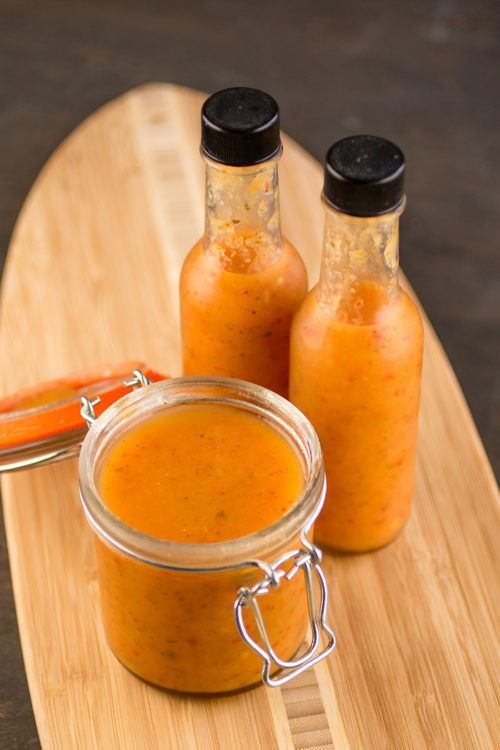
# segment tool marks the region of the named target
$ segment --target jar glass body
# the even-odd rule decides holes
[[[235,622],[234,609],[239,590],[256,585],[263,577],[262,569],[252,563],[256,560],[269,564],[285,553],[302,548],[301,533],[310,526],[319,509],[324,492],[324,479],[321,454],[316,436],[308,421],[289,403],[266,390],[243,382],[210,378],[180,378],[149,386],[122,399],[105,412],[92,426],[83,446],[80,461],[80,487],[85,513],[96,535],[97,558],[103,620],[108,643],[119,660],[134,673],[151,683],[178,691],[209,693],[231,691],[257,683],[261,680],[262,661],[242,639]],[[273,426],[292,444],[300,458],[304,474],[304,490],[291,509],[276,523],[249,536],[224,542],[207,544],[181,544],[153,538],[132,529],[110,513],[101,500],[98,490],[99,473],[110,447],[132,426],[177,405],[198,403],[229,404],[253,413]],[[279,657],[289,661],[301,648],[309,622],[308,605],[302,576],[296,575],[259,598],[259,604],[270,641]],[[253,639],[260,643],[257,627],[250,611],[244,611],[245,625]]]

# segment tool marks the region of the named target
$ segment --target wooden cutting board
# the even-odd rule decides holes
[[[394,544],[376,553],[355,557],[327,556],[325,562],[331,593],[329,617],[338,635],[338,647],[328,661],[282,690],[260,688],[228,698],[190,699],[162,692],[139,681],[122,668],[105,645],[100,619],[92,539],[79,505],[75,462],[9,475],[2,480],[7,535],[22,646],[35,715],[43,747],[70,750],[264,749],[493,748],[500,735],[494,677],[500,673],[494,626],[499,622],[495,553],[500,541],[494,478],[457,382],[430,325],[426,322],[426,344],[415,509],[406,530]],[[138,88],[104,107],[80,126],[58,149],[38,178],[24,205],[12,240],[3,285],[0,328],[1,388],[5,392],[79,368],[128,359],[143,359],[158,370],[179,375],[178,278],[183,256],[202,232],[203,170],[198,151],[201,94],[171,85],[155,84]],[[321,167],[287,137],[280,171],[283,230],[304,255],[312,282],[317,279],[323,219],[320,203]]]

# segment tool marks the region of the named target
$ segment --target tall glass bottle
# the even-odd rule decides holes
[[[416,306],[398,282],[398,222],[404,206],[404,156],[398,147],[384,139],[371,136],[354,136],[335,143],[327,153],[323,196],[326,218],[320,281],[303,302],[292,326],[291,348],[290,399],[306,414],[318,432],[323,449],[328,486],[326,504],[316,524],[316,540],[325,546],[346,551],[369,551],[390,542],[399,532],[410,514],[416,444],[423,338],[422,320]]]
[[[206,207],[204,235],[186,257],[181,274],[180,293],[183,363],[185,375],[213,375],[239,378],[259,384],[284,395],[288,393],[289,339],[292,319],[307,291],[307,277],[302,258],[281,234],[280,224],[277,165],[281,152],[278,104],[268,95],[255,89],[231,88],[214,94],[204,104],[202,110],[202,154],[206,164]]]

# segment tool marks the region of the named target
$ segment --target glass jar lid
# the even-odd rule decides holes
[[[99,414],[133,388],[141,384],[138,373],[149,381],[158,381],[165,378],[139,362],[132,361],[75,373],[23,389],[0,400],[0,472],[10,472],[66,459],[79,454],[81,444],[87,432],[85,405],[89,402],[98,407]]]

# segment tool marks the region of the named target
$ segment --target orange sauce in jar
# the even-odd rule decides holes
[[[263,264],[259,249],[249,249],[249,242],[244,254],[233,236],[231,248],[204,249],[202,240],[195,246],[184,263],[180,285],[184,375],[217,375],[233,377],[256,383],[284,395],[288,394],[289,348],[290,330],[293,316],[307,292],[307,278],[303,261],[295,249],[285,240]],[[238,245],[238,252],[233,254],[234,245]]]
[[[317,288],[311,291],[295,319],[292,331],[290,398],[312,422],[321,440],[327,478],[327,497],[325,505],[315,525],[315,539],[323,545],[346,551],[367,551],[388,543],[398,534],[410,514],[417,432],[417,420],[422,359],[423,329],[419,311],[403,289],[395,299],[389,299],[386,289],[374,282],[361,281],[354,284],[349,295],[341,300],[334,316],[320,302]]]
[[[227,404],[198,404],[172,406],[130,428],[110,446],[103,458],[97,484],[103,504],[126,525],[157,539],[189,544],[208,544],[239,539],[269,526],[285,515],[300,497],[304,483],[301,460],[289,441],[261,417]],[[233,690],[259,682],[263,663],[241,639],[234,620],[233,607],[239,586],[250,585],[262,578],[262,572],[251,569],[201,572],[165,569],[147,564],[121,552],[97,538],[100,587],[105,629],[111,648],[126,667],[151,683],[179,691],[198,692],[221,692]],[[289,660],[301,645],[307,626],[307,604],[299,575],[259,601],[272,644],[281,657]],[[247,624],[253,638],[258,638],[253,621]]]

